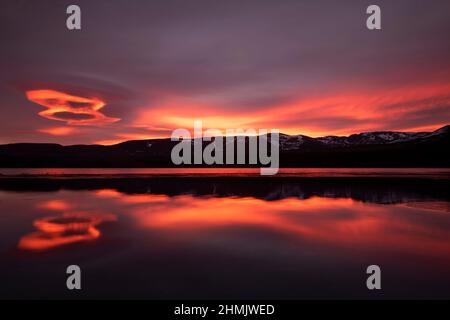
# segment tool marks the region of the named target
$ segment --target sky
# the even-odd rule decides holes
[[[204,128],[229,129],[278,129],[285,134],[303,134],[315,137],[327,135],[347,135],[360,132],[390,130],[403,131],[431,131],[450,123],[450,0],[365,1],[239,0],[216,1],[206,0],[70,0],[2,0],[0,6],[0,144],[20,142],[47,142],[64,144],[112,144],[127,140],[169,137],[175,128],[192,129],[194,120],[202,120]],[[81,30],[69,31],[66,27],[66,7],[75,3],[81,7]],[[366,29],[366,9],[372,3],[381,7],[382,30]]]

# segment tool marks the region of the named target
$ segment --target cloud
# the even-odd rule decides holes
[[[54,136],[64,136],[71,135],[77,132],[77,131],[75,128],[71,127],[48,127],[50,128],[46,128],[38,129],[38,132],[40,132],[48,134]]]
[[[105,105],[104,101],[94,98],[88,98],[70,95],[59,91],[43,89],[45,90],[30,90],[26,92],[26,95],[29,100],[47,108],[47,109],[38,113],[41,116],[48,119],[65,122],[70,125],[101,125],[109,123],[113,123],[122,120],[119,118],[108,117],[98,110],[102,109]]]
[[[361,1],[338,2],[330,0],[305,1],[229,0],[218,3],[207,0],[189,1],[177,0],[155,1],[139,1],[81,0],[77,2],[85,13],[82,32],[68,32],[63,18],[66,4],[47,0],[23,3],[11,0],[5,0],[5,13],[0,20],[2,51],[0,58],[0,143],[23,142],[51,142],[65,144],[92,143],[97,141],[110,143],[142,137],[168,137],[175,128],[191,128],[194,120],[203,120],[204,126],[210,128],[279,128],[282,132],[315,136],[329,134],[337,135],[376,130],[429,130],[450,122],[448,95],[450,90],[439,88],[450,83],[450,44],[448,40],[450,1],[402,0],[395,1],[381,0],[377,3],[382,9],[382,29],[379,33],[367,30],[365,23],[367,4]],[[50,129],[49,120],[68,126],[77,126],[77,131]],[[46,91],[52,94],[25,100],[23,92]],[[37,118],[30,100],[46,108]]]

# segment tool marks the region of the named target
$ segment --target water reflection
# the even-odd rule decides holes
[[[367,204],[347,198],[332,198],[314,197],[303,200],[288,198],[270,202],[253,198],[227,197],[195,197],[188,195],[171,197],[160,195],[128,195],[109,189],[96,191],[96,196],[115,200],[115,206],[120,206],[122,210],[132,216],[139,228],[154,229],[161,230],[173,236],[185,235],[197,239],[199,232],[206,238],[218,230],[228,228],[254,227],[312,242],[364,249],[382,247],[405,252],[417,253],[419,248],[429,255],[450,255],[450,216],[442,211],[432,202],[422,202],[420,208],[426,209],[418,212],[412,208],[419,208],[416,202],[410,207],[401,205],[391,206],[375,204]],[[428,211],[429,206],[436,211]]]
[[[370,297],[364,285],[365,266],[376,263],[383,267],[385,286],[382,297],[450,297],[450,243],[449,180],[347,179],[251,179],[185,178],[147,179],[36,179],[0,180],[0,249],[1,255],[0,274],[4,275],[0,296],[19,297],[26,293],[31,297],[61,297],[67,294],[54,277],[67,265],[81,263],[90,276],[88,297],[161,298],[177,299],[194,298],[257,298]]]
[[[42,203],[38,203],[37,207],[51,209],[49,210],[61,211],[60,215],[45,217],[34,220],[33,225],[38,231],[23,236],[19,241],[18,248],[24,250],[39,251],[43,251],[70,244],[81,242],[94,240],[100,237],[101,233],[97,226],[106,221],[117,221],[116,215],[110,214],[104,214],[91,212],[75,211],[65,212],[75,206],[64,200],[50,200]]]
[[[62,190],[113,190],[125,194],[152,194],[172,196],[183,195],[225,197],[246,197],[266,200],[270,201],[288,198],[307,199],[313,197],[338,198],[349,198],[360,201],[374,203],[393,204],[420,201],[434,201],[448,202],[450,198],[450,179],[435,179],[433,175],[428,178],[416,178],[362,177],[358,178],[338,177],[307,178],[301,177],[273,177],[269,178],[250,176],[244,178],[232,176],[218,177],[194,177],[190,176],[174,177],[130,177],[126,178],[111,176],[92,177],[57,178],[51,177],[32,178],[26,177],[0,178],[0,190],[23,192],[56,192]],[[55,206],[61,205],[58,199],[50,199],[55,202],[48,205]]]

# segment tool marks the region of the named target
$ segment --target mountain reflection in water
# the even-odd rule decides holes
[[[365,267],[373,263],[382,266],[384,289],[380,297],[450,297],[450,244],[449,181],[445,179],[352,178],[306,179],[284,178],[280,179],[215,177],[159,177],[155,178],[62,179],[44,178],[0,179],[1,244],[2,260],[1,271],[5,278],[1,296],[50,297],[67,295],[53,275],[71,264],[80,264],[89,278],[89,289],[84,292],[86,298],[126,297],[167,298],[250,298],[371,297],[365,288]]]

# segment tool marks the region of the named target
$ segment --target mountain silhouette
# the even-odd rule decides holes
[[[279,144],[280,156],[280,167],[450,167],[449,155],[450,139],[450,126],[448,125],[433,132],[421,132],[417,133],[403,132],[373,132],[354,134],[347,137],[331,136],[315,138],[302,135],[290,135],[280,134]],[[63,146],[58,144],[38,143],[20,143],[0,145],[0,167],[59,168],[65,167],[70,168],[107,168],[178,167],[173,164],[170,157],[172,149],[178,142],[167,139],[133,140],[109,146],[97,145],[81,145]],[[251,165],[219,165],[230,167],[251,167]],[[187,167],[199,167],[202,165],[181,165]],[[204,146],[212,142],[203,142]],[[245,143],[248,145],[248,136]]]

